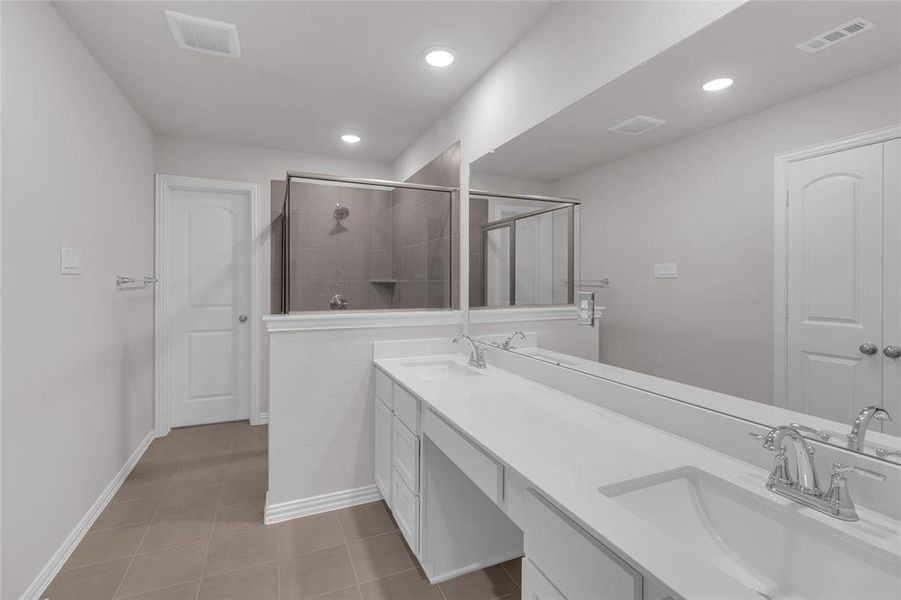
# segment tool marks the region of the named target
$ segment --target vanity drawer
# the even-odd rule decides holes
[[[496,462],[429,410],[424,410],[423,415],[423,433],[471,480],[491,499],[497,504],[501,503],[502,497],[503,467]]]
[[[414,554],[418,555],[419,498],[413,494],[395,469],[393,479],[393,515],[401,531]]]
[[[419,424],[419,400],[395,382],[393,392],[393,405],[395,414],[414,434],[419,435],[420,431]]]
[[[526,555],[566,598],[629,599],[641,600],[642,596],[642,576],[575,523],[531,490],[526,496],[526,509],[524,533],[524,546]]]
[[[419,440],[395,415],[393,423],[393,467],[397,473],[414,493],[418,493],[419,487]]]
[[[389,408],[393,408],[392,389],[392,380],[384,373],[380,369],[376,368],[375,371],[375,391],[376,397],[382,401]]]

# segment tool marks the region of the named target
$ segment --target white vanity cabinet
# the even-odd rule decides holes
[[[375,479],[401,531],[430,581],[435,583],[524,555],[522,570],[522,600],[672,600],[663,587],[642,575],[532,488],[529,483],[490,454],[384,372],[376,368],[375,413]]]
[[[437,582],[522,556],[522,534],[498,506],[503,492],[503,466],[481,451],[460,433],[422,405],[419,399],[377,367],[375,390],[375,480],[409,546],[419,561],[430,581]]]
[[[375,371],[375,430],[374,467],[376,484],[393,514],[409,546],[418,557],[419,549],[419,401],[378,368]]]
[[[642,576],[625,562],[543,498],[530,490],[525,498],[525,555],[564,598],[593,598],[597,600],[642,600]]]

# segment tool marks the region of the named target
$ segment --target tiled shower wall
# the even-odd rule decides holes
[[[450,306],[450,281],[451,277],[450,256],[450,226],[449,199],[447,193],[424,190],[396,189],[393,193],[392,234],[392,271],[396,280],[392,308],[446,308]]]
[[[488,198],[470,197],[470,223],[469,227],[470,259],[469,304],[473,307],[484,306],[482,290],[483,282],[483,228],[488,222]]]
[[[292,182],[290,225],[291,232],[290,265],[291,311],[330,311],[329,300],[335,293],[347,296],[351,310],[401,308],[447,308],[450,301],[450,223],[448,194],[443,192],[398,189],[394,190],[301,182]],[[280,313],[282,285],[281,257],[282,210],[285,181],[271,181],[271,212],[275,216],[272,225],[272,311]],[[339,202],[350,210],[350,215],[339,223],[332,214]]]

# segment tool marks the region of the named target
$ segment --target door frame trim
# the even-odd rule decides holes
[[[897,124],[777,154],[774,158],[774,209],[773,320],[774,325],[773,348],[773,390],[774,406],[787,408],[787,381],[788,287],[787,257],[788,233],[787,229],[788,197],[789,190],[787,178],[789,165],[794,162],[901,138],[901,124]]]
[[[262,264],[260,202],[260,185],[253,183],[161,174],[155,176],[155,275],[157,279],[154,301],[155,322],[154,327],[155,380],[154,401],[154,415],[156,436],[166,436],[171,429],[174,367],[170,350],[172,316],[174,309],[170,289],[171,274],[169,269],[171,234],[167,227],[173,190],[185,190],[246,192],[250,203],[251,252],[250,261],[250,388],[249,409],[251,425],[266,422],[260,411],[262,304],[261,299],[262,291],[261,282]]]

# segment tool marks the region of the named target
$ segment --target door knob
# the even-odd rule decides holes
[[[242,323],[246,322],[248,319],[247,315],[243,315],[243,314],[238,317],[238,321]]]
[[[865,343],[859,346],[859,351],[866,355],[875,355],[878,351],[878,345],[871,343]]]
[[[890,345],[883,348],[883,354],[887,357],[895,359],[901,357],[901,347],[897,346]]]

